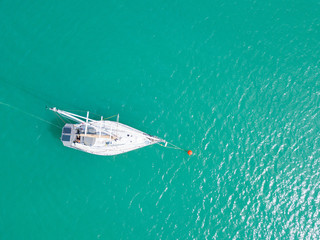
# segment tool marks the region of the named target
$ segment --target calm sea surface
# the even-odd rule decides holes
[[[308,1],[227,1],[223,0],[197,1],[43,1],[1,0],[0,5],[0,141],[0,239],[261,239],[320,239],[320,17],[320,1]],[[193,150],[194,155],[190,157],[184,152],[152,146],[114,157],[95,156],[63,147],[59,139],[61,130],[53,125],[63,126],[52,112],[45,110],[46,105],[68,110],[87,110],[105,117],[120,113],[120,122],[165,139],[183,148]]]

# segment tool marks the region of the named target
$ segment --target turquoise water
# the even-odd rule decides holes
[[[320,5],[318,1],[126,1],[48,1],[36,3],[4,0],[0,2],[0,101],[23,110],[29,115],[1,104],[0,219],[0,239],[320,239],[320,178],[319,174],[320,160],[319,116],[320,96]],[[193,150],[195,154],[190,157],[184,152],[152,146],[114,157],[95,156],[63,147],[59,139],[61,130],[52,125],[62,125],[52,112],[45,110],[46,105],[68,110],[87,110],[106,117],[119,113],[121,122],[151,134],[156,135],[184,148]],[[30,113],[45,120],[50,124],[30,116]]]

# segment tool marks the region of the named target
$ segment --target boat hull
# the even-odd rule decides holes
[[[94,121],[87,124],[83,123],[77,124],[66,124],[63,128],[61,138],[62,143],[67,147],[83,151],[92,154],[105,156],[109,156],[121,154],[164,141],[156,137],[150,135],[121,123],[110,121]]]

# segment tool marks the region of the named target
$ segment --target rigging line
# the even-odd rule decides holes
[[[67,109],[64,111],[73,112],[88,112],[85,110],[71,110]],[[93,112],[90,112],[90,114],[97,116],[101,117],[100,116],[100,115]],[[110,118],[116,117],[118,115],[113,115],[113,116],[106,118],[102,119],[105,120],[106,120]]]
[[[106,120],[117,116],[118,114],[114,115],[110,117],[102,119],[105,120]]]
[[[19,108],[13,106],[9,104],[2,102],[0,102],[0,104],[8,107],[13,109],[17,111],[19,111],[23,113],[39,120],[47,123],[56,127],[60,129],[61,127],[58,126],[46,120],[35,115],[25,111]]]
[[[70,119],[66,119],[67,124],[68,123],[72,123]]]
[[[73,110],[67,109],[63,110],[65,111],[72,112],[88,112],[85,110],[78,110],[80,109],[76,110],[72,109]]]
[[[74,110],[66,109],[63,111],[72,112],[85,112],[85,113],[88,111],[84,110]],[[90,114],[97,116],[101,116],[93,112],[90,112]]]
[[[64,122],[65,125],[66,123],[60,116],[60,115],[55,112],[54,112],[59,118],[62,122]]]

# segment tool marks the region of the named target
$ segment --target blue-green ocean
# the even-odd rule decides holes
[[[240,0],[129,1],[123,0],[85,1],[79,0],[45,1],[0,0],[0,7],[0,197],[0,239],[238,239],[320,239],[320,2],[296,0],[272,1]],[[62,122],[46,106],[69,110],[90,111],[92,117],[119,115],[121,122],[195,152],[191,157],[184,152],[155,145],[120,155],[108,157],[92,155],[64,147],[60,140]]]

